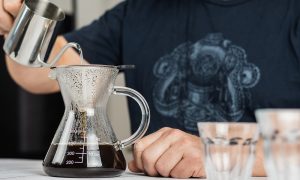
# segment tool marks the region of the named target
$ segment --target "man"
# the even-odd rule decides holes
[[[127,85],[137,90],[143,94],[149,103],[152,113],[152,121],[148,131],[153,133],[145,137],[136,144],[134,150],[134,160],[129,164],[129,168],[136,172],[141,171],[151,176],[169,176],[179,178],[204,176],[204,166],[201,157],[201,144],[197,136],[191,135],[196,133],[196,121],[255,121],[253,111],[258,108],[281,107],[295,108],[299,107],[300,97],[299,85],[300,51],[299,27],[300,3],[296,0],[285,1],[279,0],[173,0],[129,0],[122,3],[107,13],[97,21],[82,29],[58,38],[52,52],[53,56],[69,41],[74,41],[81,44],[87,61],[91,63],[106,64],[135,64],[138,69],[126,73]],[[13,79],[22,87],[34,93],[47,93],[59,91],[59,87],[55,82],[47,79],[49,69],[32,69],[18,65],[7,58],[7,65]],[[20,6],[20,0],[0,0],[0,31],[4,36],[8,33]],[[80,64],[78,56],[74,51],[69,50],[58,64]],[[259,149],[253,174],[259,176],[264,175],[261,149]],[[133,130],[138,126],[138,111],[130,104]]]

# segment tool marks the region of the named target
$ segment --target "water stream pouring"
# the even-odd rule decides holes
[[[65,16],[64,12],[60,8],[53,4],[45,0],[25,0],[17,17],[11,31],[5,41],[3,48],[5,52],[10,58],[18,63],[26,66],[35,67],[52,67],[60,58],[67,49],[72,47],[77,49],[81,53],[80,46],[76,43],[69,43],[65,46],[62,49],[56,56],[53,60],[49,60],[50,63],[48,65],[48,60],[44,59],[54,30],[57,22],[64,20]]]
[[[130,145],[143,136],[148,127],[150,119],[150,114],[148,104],[141,94],[130,88],[114,86],[115,79],[120,69],[127,69],[133,66],[116,66],[94,65],[72,65],[53,68],[50,73],[50,78],[57,80],[60,86],[65,105],[65,112],[43,163],[44,170],[49,176],[70,177],[108,177],[117,176],[124,172],[126,168],[126,163],[121,150]],[[140,107],[142,113],[141,124],[137,131],[130,138],[120,141],[117,139],[108,119],[106,111],[107,103],[111,94],[128,96],[134,99]]]

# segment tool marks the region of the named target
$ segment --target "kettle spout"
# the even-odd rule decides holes
[[[59,61],[62,56],[66,51],[67,50],[70,48],[75,48],[79,53],[82,60],[82,50],[79,44],[74,42],[69,42],[71,43],[66,44],[60,51],[53,59],[49,61],[51,63],[46,63],[42,60],[40,56],[38,56],[38,61],[45,67],[52,67]]]

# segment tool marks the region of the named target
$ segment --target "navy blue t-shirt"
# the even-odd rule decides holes
[[[82,46],[85,58],[91,63],[102,64],[135,64],[137,69],[126,72],[126,80],[127,86],[136,89],[145,97],[149,104],[151,111],[151,121],[148,133],[166,126],[181,129],[193,133],[197,132],[196,123],[200,121],[255,121],[253,110],[260,108],[277,108],[282,107],[295,108],[300,106],[300,29],[299,23],[300,7],[299,0],[148,0],[127,0],[108,12],[98,20],[90,25],[72,33],[65,35],[66,40],[77,42]],[[133,131],[139,126],[140,112],[131,100],[129,104]]]

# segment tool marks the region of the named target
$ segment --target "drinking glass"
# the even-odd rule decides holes
[[[255,112],[256,119],[258,120],[262,136],[264,140],[265,166],[268,176],[270,180],[300,180],[300,109],[260,109]]]
[[[250,179],[252,172],[253,165],[255,156],[255,150],[258,139],[259,132],[258,127],[256,123],[245,123],[207,122],[198,123],[198,127],[201,139],[203,141],[205,149],[205,164],[207,179],[210,180],[246,180]]]

